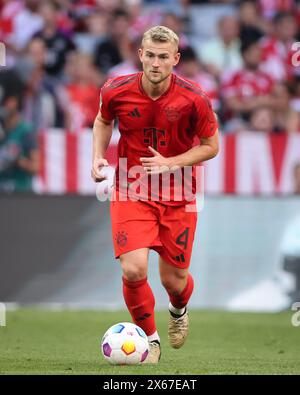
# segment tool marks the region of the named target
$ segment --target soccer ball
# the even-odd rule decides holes
[[[109,328],[104,335],[101,341],[101,350],[104,357],[110,364],[117,365],[132,365],[142,363],[144,362],[149,352],[149,345],[147,336],[143,330],[138,326],[132,323],[127,322],[123,322],[114,325]]]

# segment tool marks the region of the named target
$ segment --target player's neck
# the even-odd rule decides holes
[[[143,89],[148,96],[152,99],[155,100],[157,99],[165,93],[168,89],[171,83],[172,74],[169,75],[165,80],[158,84],[154,84],[149,81],[143,73],[141,82]]]

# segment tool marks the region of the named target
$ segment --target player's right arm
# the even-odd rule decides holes
[[[100,175],[99,176],[99,172],[103,166],[108,166],[108,162],[105,158],[105,154],[109,144],[112,135],[113,125],[113,121],[110,121],[103,118],[101,114],[101,110],[100,109],[94,121],[93,130],[93,156],[91,176],[95,182],[101,182],[107,178]]]

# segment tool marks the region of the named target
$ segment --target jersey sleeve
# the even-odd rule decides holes
[[[196,110],[196,114],[195,133],[199,138],[205,138],[212,137],[215,133],[218,127],[217,117],[213,111],[210,99],[208,97],[204,92],[203,95],[199,96],[198,100],[195,101]]]
[[[111,90],[109,88],[111,80],[108,80],[103,86],[101,89],[100,94],[100,101],[99,108],[101,115],[105,120],[110,121],[114,120],[115,118],[115,114],[113,108],[113,99]]]

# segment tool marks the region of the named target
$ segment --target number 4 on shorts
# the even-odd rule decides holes
[[[183,246],[185,250],[187,247],[188,240],[189,234],[189,229],[188,227],[177,237],[176,242],[176,244],[180,245],[184,245]]]

